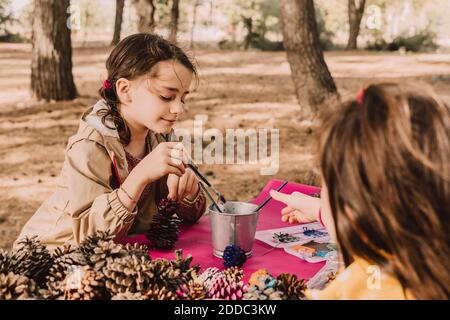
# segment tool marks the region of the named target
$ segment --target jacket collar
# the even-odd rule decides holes
[[[105,124],[102,122],[101,117],[96,114],[101,110],[105,110],[105,111],[109,109],[105,100],[102,99],[97,102],[90,111],[83,116],[83,120],[88,124],[94,128],[105,137],[113,137],[119,139],[119,135],[114,123],[111,119],[105,119]]]

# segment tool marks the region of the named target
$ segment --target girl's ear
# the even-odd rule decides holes
[[[132,98],[130,92],[130,82],[128,79],[124,78],[119,78],[116,82],[115,84],[116,88],[116,93],[121,103],[130,103],[132,102]]]

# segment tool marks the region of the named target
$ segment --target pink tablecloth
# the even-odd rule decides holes
[[[258,240],[255,240],[253,254],[244,265],[245,281],[255,271],[261,268],[265,268],[274,276],[284,272],[296,274],[299,278],[308,279],[312,277],[325,263],[309,263],[289,254],[285,253],[283,249],[278,248],[268,252],[272,247]],[[200,264],[203,270],[209,267],[216,267],[223,269],[223,260],[215,257],[212,253],[212,246],[210,232],[210,225],[209,216],[205,216],[193,225],[183,225],[181,231],[179,240],[176,245],[176,248],[182,248],[185,255],[192,254],[194,264]],[[260,214],[257,230],[262,230],[289,226],[289,224],[282,222],[280,218],[280,211],[284,205],[277,201],[272,200],[263,208]],[[319,188],[293,183],[288,183],[282,190],[283,193],[291,193],[294,191],[310,194],[318,192]],[[277,188],[282,184],[281,180],[274,179],[269,181],[257,198],[251,201],[256,204],[260,204],[269,195],[269,191]],[[150,250],[150,255],[154,258],[174,258],[174,250],[162,251]],[[126,239],[125,242],[133,243],[150,244],[143,234],[135,237]]]

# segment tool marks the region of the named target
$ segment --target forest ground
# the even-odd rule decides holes
[[[261,165],[202,165],[201,169],[208,174],[212,182],[230,199],[249,200],[256,196],[268,180],[276,178],[310,184],[318,184],[318,177],[314,159],[315,141],[307,123],[299,121],[297,103],[286,57],[284,52],[199,51],[194,53],[199,65],[200,84],[188,101],[189,109],[177,126],[192,131],[194,115],[200,114],[209,116],[204,128],[217,128],[221,130],[239,128],[245,129],[274,128],[280,130],[280,159],[279,170],[275,176],[265,176],[260,174]],[[29,98],[29,87],[31,47],[25,44],[0,44],[0,248],[8,248],[17,236],[22,226],[54,189],[64,158],[64,150],[68,137],[76,132],[80,116],[84,110],[98,99],[97,90],[105,76],[104,63],[110,48],[75,48],[73,60],[75,81],[80,95],[75,101],[52,103],[37,103]],[[433,86],[446,100],[450,101],[450,54],[421,54],[373,53],[359,52],[330,52],[326,54],[326,61],[337,84],[340,93],[344,98],[352,96],[365,84],[375,81],[389,80],[398,81],[423,81]]]

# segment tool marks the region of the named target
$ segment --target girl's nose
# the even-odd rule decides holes
[[[171,105],[170,112],[173,114],[175,114],[182,115],[180,114],[184,113],[184,104],[181,102],[177,101]]]

